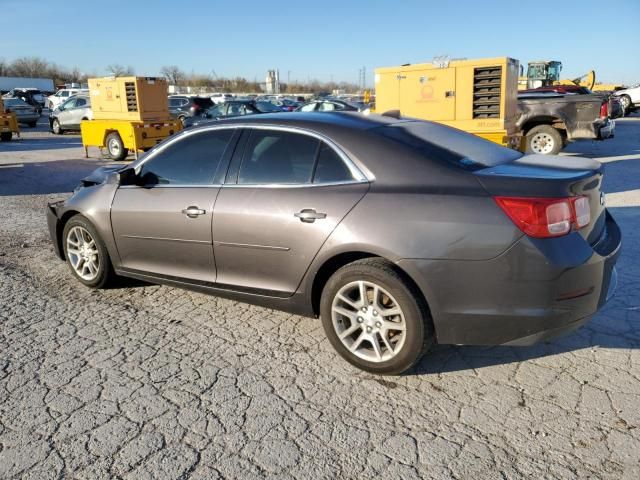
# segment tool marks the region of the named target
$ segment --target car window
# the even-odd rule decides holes
[[[318,157],[318,160],[314,177],[313,183],[340,182],[353,180],[353,177],[349,169],[339,155],[335,151],[335,150],[324,143],[322,143]]]
[[[72,98],[63,103],[63,108],[66,109],[74,108],[76,104],[77,99],[76,98]]]
[[[227,115],[232,116],[243,115],[244,113],[244,105],[238,104],[229,104],[228,109]]]
[[[310,104],[303,105],[300,109],[300,111],[306,112],[310,112],[315,110],[317,105],[316,103],[308,103]]]
[[[256,130],[251,133],[245,152],[238,178],[238,184],[302,184],[310,182],[319,141],[312,137],[295,133],[263,130]]]
[[[171,107],[175,107],[179,106],[179,100],[175,99],[169,99],[169,106]]]
[[[328,102],[324,102],[320,104],[319,109],[321,111],[332,111],[336,109],[335,104]]]
[[[60,95],[61,97],[65,98],[69,97],[70,92],[68,91],[62,91]]]
[[[87,104],[87,100],[84,98],[77,98],[76,101],[75,107],[77,108],[86,106]]]
[[[210,116],[216,117],[223,116],[224,114],[225,104],[218,104],[207,111]]]
[[[212,183],[216,171],[227,145],[233,134],[233,129],[223,129],[189,135],[172,143],[147,162],[143,163],[139,175],[145,185],[208,185]]]

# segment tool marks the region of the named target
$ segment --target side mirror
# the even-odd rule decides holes
[[[136,173],[134,168],[127,168],[125,169],[114,173],[117,177],[117,181],[118,185],[138,185],[139,178]]]

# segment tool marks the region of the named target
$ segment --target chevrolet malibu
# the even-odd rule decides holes
[[[340,355],[359,368],[379,374],[398,374],[410,368],[433,343],[477,345],[529,345],[571,330],[585,323],[613,294],[622,234],[604,205],[602,164],[590,159],[521,154],[466,133],[435,123],[345,112],[270,114],[240,118],[194,128],[172,137],[127,167],[104,167],[83,180],[71,198],[48,205],[48,224],[56,253],[67,262],[73,276],[87,287],[102,288],[118,275],[185,288],[312,317],[320,317],[328,339]]]

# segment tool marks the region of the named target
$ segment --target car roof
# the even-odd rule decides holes
[[[336,127],[347,129],[363,131],[382,126],[409,121],[375,114],[366,115],[358,112],[283,112],[281,113],[266,113],[258,115],[244,116],[221,120],[216,124],[241,124],[248,127],[253,125],[260,126],[284,126],[325,130],[327,128]]]

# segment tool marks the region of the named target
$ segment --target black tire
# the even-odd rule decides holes
[[[549,125],[539,125],[529,130],[526,134],[526,153],[533,153],[551,155],[555,155],[559,153],[563,147],[563,141],[561,133],[556,129]]]
[[[52,121],[51,128],[53,133],[59,135],[61,135],[63,133],[63,129],[61,127],[59,120],[56,118],[55,117]]]
[[[334,348],[343,358],[356,367],[374,374],[397,375],[411,368],[422,356],[434,342],[432,322],[427,308],[420,293],[395,266],[385,260],[377,258],[368,258],[351,263],[336,271],[329,279],[324,287],[320,303],[321,320],[327,337]],[[393,357],[384,361],[369,361],[351,352],[339,337],[333,324],[332,309],[334,299],[343,287],[347,287],[356,281],[365,281],[379,286],[391,295],[403,313],[406,328],[404,343]],[[360,332],[356,331],[353,335],[357,337]],[[361,331],[364,335],[364,323]],[[359,310],[354,311],[360,316]],[[377,315],[374,309],[373,314]]]
[[[178,119],[180,121],[183,128],[185,127],[186,117],[184,116],[179,116]]]
[[[78,214],[67,221],[63,230],[62,243],[66,262],[73,275],[83,284],[88,287],[97,289],[104,288],[113,283],[115,276],[108,252],[104,243],[94,227],[88,219],[83,216]],[[95,278],[89,279],[82,278],[73,267],[68,250],[68,243],[67,241],[69,234],[74,227],[80,227],[87,231],[94,241],[97,248],[98,266]]]
[[[0,141],[4,142],[8,142],[12,140],[12,132],[0,132]]]
[[[113,132],[106,136],[106,145],[108,153],[111,158],[116,161],[123,161],[127,157],[128,153],[128,149],[125,148],[120,136],[117,132]]]

